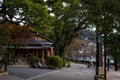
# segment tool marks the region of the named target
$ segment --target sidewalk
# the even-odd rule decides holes
[[[107,74],[108,80],[120,80],[120,71],[115,71],[111,69],[108,73],[107,71]]]
[[[24,80],[16,76],[8,74],[3,74],[5,75],[0,76],[0,80]]]

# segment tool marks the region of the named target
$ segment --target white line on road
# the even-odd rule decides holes
[[[58,70],[50,72],[44,74],[38,75],[24,80],[30,80],[40,77],[50,74],[57,72]]]

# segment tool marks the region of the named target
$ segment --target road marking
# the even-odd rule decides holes
[[[40,77],[50,74],[57,72],[58,70],[50,72],[44,74],[38,75],[24,80],[30,80]]]

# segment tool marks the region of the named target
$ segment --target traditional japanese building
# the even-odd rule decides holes
[[[15,63],[17,64],[22,63],[26,63],[28,58],[29,58],[29,56],[33,55],[40,59],[45,58],[49,56],[52,56],[54,52],[53,43],[54,41],[41,34],[30,33],[29,36],[31,37],[28,37],[25,41],[25,45],[18,48],[17,49],[17,50],[15,54]]]

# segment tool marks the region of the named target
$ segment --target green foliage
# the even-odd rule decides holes
[[[119,47],[120,43],[119,45],[120,35],[116,33],[113,33],[112,35],[111,33],[107,39],[107,44],[108,52],[111,56],[112,55],[113,58],[115,62],[116,62],[120,63],[120,48]]]
[[[72,39],[76,37],[77,35],[78,37],[78,31],[82,29],[86,28],[87,22],[86,23],[86,19],[85,17],[86,13],[82,5],[81,7],[80,4],[81,4],[79,0],[71,0],[67,1],[69,0],[64,1],[64,5],[63,2],[63,0],[56,0],[56,1],[49,5],[52,8],[51,13],[54,13],[55,16],[53,16],[54,18],[53,23],[52,34],[49,35],[53,37],[51,37],[55,42],[54,47],[55,45],[55,52],[57,56],[58,54],[61,58],[64,53],[64,51],[65,47],[66,47],[71,43]],[[49,1],[48,2],[49,4]]]
[[[32,55],[29,60],[31,67],[34,67],[32,68],[36,67],[36,66],[38,62],[38,58],[37,57]]]
[[[67,65],[68,69],[70,66],[70,62],[68,62]]]
[[[48,68],[53,68],[54,69],[58,68],[62,68],[63,64],[62,59],[60,57],[56,56],[51,56],[53,57],[49,57],[46,61],[46,62],[48,66]]]
[[[68,59],[63,59],[63,66],[66,67],[70,67],[70,60]]]
[[[87,11],[88,15],[86,16],[88,20],[92,25],[93,26],[97,28],[99,33],[104,34],[108,34],[112,32],[114,28],[118,26],[116,25],[114,25],[116,21],[118,22],[118,20],[115,19],[119,18],[120,19],[119,13],[118,9],[120,8],[118,4],[120,3],[120,1],[116,0],[110,0],[112,1],[106,0],[82,0],[83,5],[86,6]],[[101,30],[101,31],[99,30],[100,28]]]
[[[54,47],[55,45],[55,51],[59,51],[57,54],[61,56],[62,56],[63,52],[64,52],[64,48],[70,43],[74,36],[75,38],[77,34],[80,29],[84,28],[86,27],[82,25],[84,24],[84,25],[86,24],[85,17],[86,14],[85,11],[81,5],[80,7],[80,1],[78,0],[46,0],[48,1],[40,0],[7,0],[3,0],[3,1],[0,6],[1,8],[0,12],[1,11],[3,13],[6,20],[7,21],[17,24],[18,24],[22,23],[26,25],[30,25],[31,26],[33,31],[38,32],[44,34],[48,36],[51,36],[52,38],[55,42]],[[55,14],[53,15],[55,16],[50,16],[51,13]]]
[[[13,1],[9,0],[4,0],[0,1],[0,8],[1,6],[0,12],[3,14],[0,14],[0,16],[4,18],[3,21],[1,19],[0,23],[8,22],[13,23],[18,25],[20,24],[25,25],[29,25],[37,29],[39,33],[43,33],[47,35],[50,34],[47,32],[49,32],[51,25],[51,20],[50,20],[51,18],[49,14],[44,0],[11,0]]]
[[[20,17],[16,19],[18,20],[24,20],[28,23],[30,21],[35,21],[41,18],[42,20],[42,18],[47,16],[48,14],[47,13],[47,9],[44,4],[43,1],[28,0],[15,0],[9,1],[11,0],[5,0],[3,3],[6,8],[5,9],[7,10],[5,10],[9,17],[11,16],[11,18],[15,17],[15,15],[19,14],[20,16]],[[41,17],[39,16],[42,15]]]
[[[7,29],[7,28],[3,26],[1,27],[0,28],[0,45],[4,45],[7,41],[9,32],[8,34]]]
[[[119,12],[120,7],[120,5],[119,7],[120,1],[118,0],[81,0],[82,2],[85,6],[87,10],[88,16],[87,14],[88,20],[92,25],[96,27],[96,31],[99,33],[104,35],[103,39],[105,47],[107,48],[108,53],[110,53],[116,62],[120,61],[119,57],[120,57],[119,51],[120,53],[119,45],[119,41],[120,25],[119,27],[120,21],[120,10]],[[116,32],[113,31],[116,30]],[[105,51],[106,53],[106,50]]]

